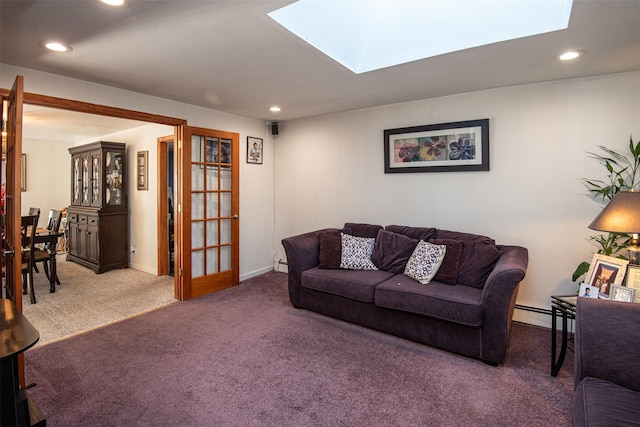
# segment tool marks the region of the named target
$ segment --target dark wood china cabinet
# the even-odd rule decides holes
[[[128,243],[128,213],[126,203],[125,160],[125,143],[99,141],[94,143],[70,148],[72,173],[71,180],[71,203],[67,212],[69,251],[66,259],[76,262],[92,269],[98,274],[116,268],[129,268]]]

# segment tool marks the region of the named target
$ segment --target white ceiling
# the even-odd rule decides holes
[[[634,70],[640,69],[640,0],[575,0],[568,29],[466,50],[357,75],[322,54],[281,27],[265,14],[292,2],[283,0],[172,1],[132,0],[128,8],[111,10],[94,1],[18,0],[0,0],[0,62],[67,76],[268,121],[282,121],[350,110],[506,86]],[[74,51],[64,54],[47,52],[39,45],[44,39],[55,38],[71,45]],[[565,49],[580,49],[587,53],[574,63],[560,63],[554,57]],[[270,113],[269,107],[276,104],[282,108],[281,113]],[[380,31],[399,31],[403,30],[381,26]],[[460,2],[460,12],[464,13],[464,0],[455,0]],[[427,27],[424,34],[436,38]]]

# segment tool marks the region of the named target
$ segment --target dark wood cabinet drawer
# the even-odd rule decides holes
[[[78,214],[76,213],[69,212],[68,215],[68,222],[71,223],[78,223]]]

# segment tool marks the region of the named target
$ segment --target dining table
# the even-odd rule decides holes
[[[49,271],[50,293],[54,293],[56,285],[61,285],[57,275],[56,260],[56,256],[58,243],[58,239],[64,235],[64,233],[60,231],[55,231],[37,228],[34,240],[35,244],[44,244],[45,247],[49,255]]]

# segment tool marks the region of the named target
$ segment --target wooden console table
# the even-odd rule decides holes
[[[1,299],[0,310],[0,376],[1,380],[0,385],[0,426],[5,427],[46,426],[46,421],[36,406],[30,399],[25,390],[19,388],[19,377],[18,356],[33,346],[39,339],[39,333],[27,319],[17,309],[12,301],[7,299]]]

